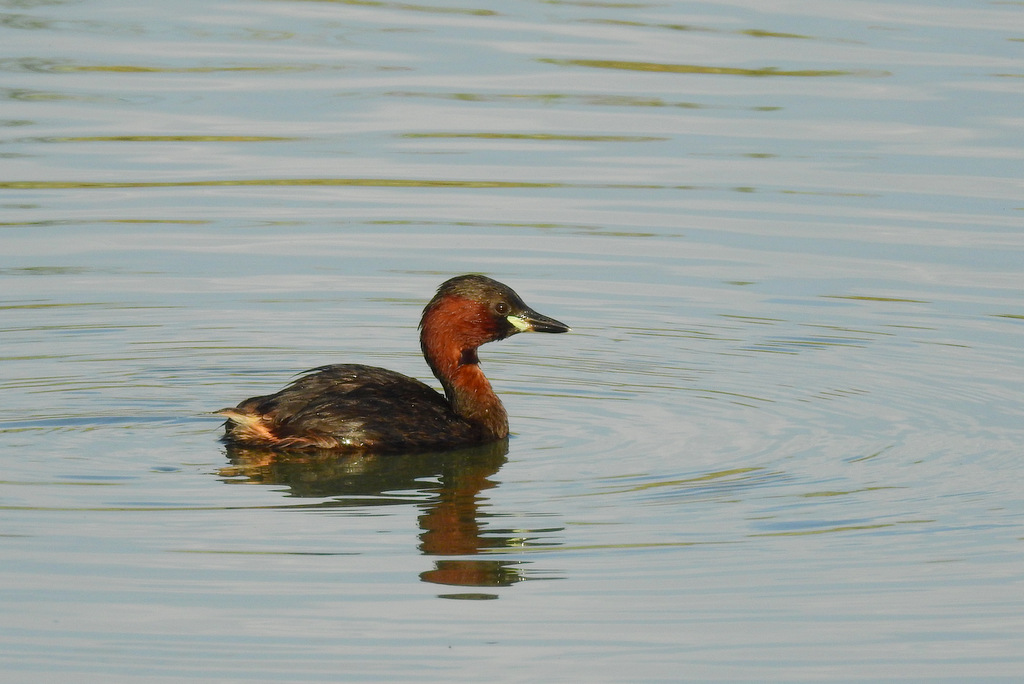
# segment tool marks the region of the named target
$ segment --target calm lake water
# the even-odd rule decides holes
[[[1016,681],[1024,667],[1024,5],[1002,1],[578,2],[567,0],[106,1],[0,0],[0,609],[0,680],[5,682],[668,681]],[[449,454],[290,461],[224,450],[214,410],[280,387],[301,370],[331,362],[371,363],[429,379],[416,342],[419,310],[444,278],[479,271],[511,284],[536,309],[573,325],[572,335],[519,337],[481,349],[482,364],[508,408],[514,434],[507,445]]]

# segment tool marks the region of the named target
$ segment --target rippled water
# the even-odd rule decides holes
[[[1014,680],[1024,668],[1024,452],[1024,179],[1024,14],[1019,2],[610,3],[600,2],[0,2],[0,455],[1,680],[8,681],[340,681]],[[444,277],[482,271],[513,285],[530,305],[573,326],[573,335],[519,337],[481,349],[484,366],[510,411],[510,443],[464,452],[397,457],[278,459],[223,448],[212,410],[279,387],[300,370],[334,361],[378,364],[427,379],[414,331],[420,309]]]

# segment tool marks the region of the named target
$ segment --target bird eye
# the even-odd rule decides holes
[[[495,310],[497,314],[501,316],[505,316],[509,314],[510,308],[507,303],[503,301],[499,301],[495,306]]]

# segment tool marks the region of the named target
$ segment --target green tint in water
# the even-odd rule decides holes
[[[481,672],[530,681],[816,680],[1013,681],[1024,668],[1021,591],[1022,267],[1019,121],[1019,11],[1011,5],[886,3],[883,23],[872,3],[792,3],[760,7],[604,2],[99,2],[11,4],[0,28],[4,48],[0,164],[1,517],[0,667],[10,681],[478,681]],[[334,362],[378,364],[433,383],[417,344],[418,314],[440,281],[458,272],[490,273],[574,327],[559,343],[517,339],[480,349],[481,363],[512,417],[508,451],[385,459],[227,452],[214,411],[234,398],[273,391],[307,368]]]

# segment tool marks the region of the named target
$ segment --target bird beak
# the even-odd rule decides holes
[[[571,328],[563,323],[547,316],[538,313],[530,309],[525,309],[515,314],[507,316],[508,321],[518,332],[534,332],[557,333],[569,332]]]

